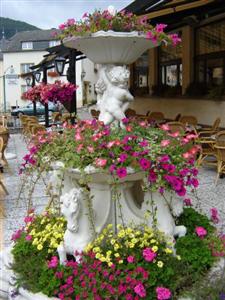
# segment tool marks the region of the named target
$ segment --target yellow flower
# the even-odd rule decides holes
[[[119,260],[118,263],[121,264],[123,263],[123,260]]]
[[[116,241],[115,239],[111,239],[111,244],[114,245]]]
[[[130,241],[135,244],[138,242],[138,239],[134,238]]]
[[[32,243],[32,245],[37,245],[38,244],[38,240],[39,239],[35,238]]]
[[[170,248],[166,248],[165,251],[168,255],[169,254],[173,253],[173,252]]]
[[[120,257],[120,254],[119,253],[115,253],[114,256],[116,257]]]
[[[114,245],[114,250],[116,251],[121,247],[117,244]]]
[[[157,241],[155,239],[151,239],[150,242],[151,243],[155,243]]]
[[[179,255],[178,255],[175,257],[179,260],[181,260],[181,256]]]
[[[130,242],[129,244],[129,248],[134,248],[135,244]]]
[[[109,262],[108,265],[110,267],[114,264],[111,262]]]
[[[101,257],[101,254],[100,253],[96,253],[95,257],[98,259],[102,258]]]
[[[43,245],[42,244],[38,244],[37,246],[37,250],[41,251],[43,249]]]
[[[112,253],[112,251],[107,251],[106,254],[108,256],[110,256]]]
[[[157,246],[153,246],[152,249],[153,252],[157,252],[158,251],[158,247]]]
[[[162,261],[158,261],[157,264],[158,267],[161,268],[162,268],[164,264],[163,263]]]
[[[94,249],[93,247],[93,252],[95,253],[100,252],[100,248],[99,247],[95,247]]]
[[[123,238],[125,236],[125,232],[126,231],[122,230],[118,233],[118,237],[121,238]]]

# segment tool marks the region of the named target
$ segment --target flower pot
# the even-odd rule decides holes
[[[125,64],[127,65],[135,62],[142,53],[151,48],[158,46],[158,45],[147,39],[145,34],[142,34],[138,32],[125,32],[103,31],[99,31],[89,36],[75,37],[67,38],[63,41],[65,45],[70,48],[74,48],[82,52],[91,60],[95,63],[102,64]]]

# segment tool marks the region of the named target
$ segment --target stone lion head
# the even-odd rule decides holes
[[[84,195],[82,189],[77,188],[73,188],[70,192],[63,194],[60,199],[61,209],[61,213],[63,214],[67,221],[67,229],[71,231],[76,232],[78,229],[78,219],[80,215],[81,211],[81,206],[80,202],[84,200]]]

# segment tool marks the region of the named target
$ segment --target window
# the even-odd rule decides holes
[[[23,63],[25,64],[21,64],[21,73],[27,73],[31,72],[30,67],[34,65],[34,63]]]
[[[134,85],[133,83],[135,93],[138,94],[148,94],[149,91],[148,84],[149,69],[148,64],[148,51],[144,52],[140,58],[135,62],[133,70],[134,72]]]
[[[59,45],[60,43],[60,41],[58,40],[51,40],[53,41],[49,41],[49,47],[53,47]]]
[[[199,55],[217,52],[224,51],[225,51],[225,20],[216,23],[201,27],[196,30],[196,54]]]
[[[160,69],[159,78],[160,84],[169,87],[174,87],[181,86],[182,84],[182,47],[183,46],[179,45],[175,47],[171,45],[165,46],[164,44],[160,46],[159,53],[159,65]],[[180,35],[181,37],[181,33],[177,33]]]
[[[33,49],[33,42],[22,42],[22,50],[29,50]]]
[[[210,88],[221,86],[225,85],[225,19],[216,23],[210,24],[196,29],[196,54],[195,58],[196,62],[195,66],[195,81],[198,83],[202,83],[206,85]]]

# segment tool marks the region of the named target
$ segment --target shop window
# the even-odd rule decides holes
[[[134,94],[148,94],[149,89],[148,84],[149,69],[148,64],[149,61],[148,56],[148,51],[147,51],[134,63],[133,68],[133,79]]]

